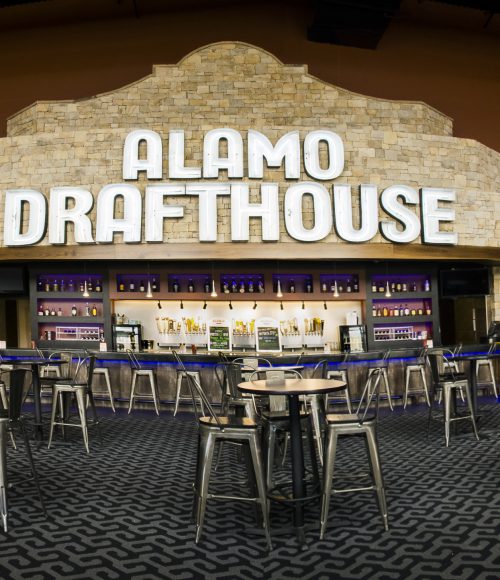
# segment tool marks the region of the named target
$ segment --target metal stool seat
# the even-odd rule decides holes
[[[54,429],[56,425],[61,426],[64,435],[64,427],[76,427],[81,429],[86,452],[90,454],[88,431],[88,423],[86,411],[86,402],[88,398],[92,412],[93,422],[98,428],[99,423],[96,410],[91,387],[92,383],[95,360],[94,355],[82,360],[80,365],[76,372],[74,381],[68,382],[54,383],[52,387],[52,407],[49,436],[48,445],[48,450],[51,447]],[[67,401],[64,400],[64,394],[70,395],[74,395],[77,404],[79,423],[69,421]],[[84,369],[86,370],[87,376],[85,381],[78,380]],[[57,415],[58,406],[60,414],[58,419]]]
[[[327,524],[331,495],[352,492],[371,490],[376,492],[380,512],[385,530],[388,530],[388,517],[384,486],[376,434],[380,380],[383,375],[381,369],[374,369],[369,380],[374,380],[374,383],[366,394],[365,407],[358,407],[357,413],[341,414],[327,414],[326,419],[326,430],[327,434],[323,474],[323,490],[321,506],[320,539],[323,539]],[[338,479],[338,475],[335,471],[335,458],[339,436],[363,436],[366,441],[369,458],[370,474],[370,485],[356,485],[356,487],[333,487],[333,481]],[[374,401],[376,405],[375,412],[369,416],[367,414]],[[349,480],[353,475],[349,474]]]
[[[107,393],[109,397],[110,404],[113,412],[117,412],[115,410],[113,394],[110,381],[109,369],[105,367],[95,367],[94,370],[94,377],[98,375],[104,377],[107,389]],[[105,391],[99,392],[93,391],[95,396],[97,394],[101,395],[106,393]]]
[[[196,544],[200,541],[203,528],[207,499],[227,499],[231,501],[238,500],[259,504],[262,512],[262,526],[267,542],[268,548],[271,549],[271,543],[267,499],[262,463],[258,426],[251,418],[234,416],[217,416],[199,382],[193,374],[187,371],[178,354],[174,350],[173,355],[179,366],[184,372],[191,391],[193,400],[199,398],[210,415],[198,417],[199,433],[199,440],[198,457],[194,489],[195,493],[194,510],[196,526]],[[216,472],[212,469],[215,446],[223,441],[230,441],[242,444],[242,448],[247,455],[251,491],[255,490],[255,494],[250,496],[243,496],[226,495],[209,493],[209,483],[211,474]],[[197,405],[193,411],[198,412]]]
[[[201,384],[201,377],[199,371],[193,371],[183,370],[178,368],[176,371],[176,391],[175,404],[173,416],[175,417],[178,411],[179,404],[181,400],[188,400],[192,403],[191,393],[189,393],[189,396],[183,397],[182,394],[182,388],[185,380],[189,392],[189,385],[187,381],[187,375],[189,375]],[[203,405],[202,401],[197,398],[201,406],[201,410],[202,414],[204,413],[203,409]]]
[[[134,399],[139,397],[144,398],[151,398],[153,401],[155,409],[157,415],[159,415],[156,374],[155,369],[146,369],[142,367],[134,353],[130,350],[126,350],[131,368],[131,381],[130,396],[128,412],[130,415],[134,404]],[[137,393],[136,390],[137,382],[142,376],[148,379],[150,389],[150,393]]]
[[[427,348],[423,348],[420,352],[416,361],[415,362],[407,363],[405,369],[405,390],[403,407],[406,408],[409,395],[419,395],[424,394],[428,406],[430,407],[431,403],[430,401],[426,375],[426,360]],[[421,381],[421,387],[420,389],[414,386],[410,388],[412,374],[415,374],[416,372]]]

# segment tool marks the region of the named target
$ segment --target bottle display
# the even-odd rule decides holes
[[[152,292],[156,292],[158,289],[158,287],[156,279],[157,278],[153,278],[151,284]]]
[[[88,301],[85,305],[85,316],[90,316],[90,307]]]
[[[73,304],[71,311],[71,316],[76,317],[78,313],[77,309],[75,304]]]
[[[132,278],[129,282],[129,292],[135,292],[135,282]]]
[[[144,281],[142,280],[140,280],[139,289],[140,292],[145,292],[145,288]]]
[[[195,289],[194,283],[192,279],[189,279],[188,283],[188,287],[187,288],[189,293],[193,293]]]
[[[93,316],[97,316],[97,308],[95,304],[92,307],[91,311],[91,315]]]
[[[172,289],[174,293],[178,293],[180,290],[180,288],[179,283],[177,279],[174,279],[173,282]]]

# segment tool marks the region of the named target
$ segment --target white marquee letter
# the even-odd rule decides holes
[[[268,167],[280,167],[284,157],[285,161],[285,177],[291,179],[300,179],[300,150],[299,131],[293,131],[282,136],[274,147],[269,139],[263,134],[257,131],[250,129],[248,132],[248,174],[249,178],[262,178],[264,170],[264,158],[266,158]]]
[[[9,246],[31,245],[40,241],[44,235],[46,215],[46,200],[42,193],[38,191],[30,189],[6,190],[4,213],[4,245]],[[22,233],[23,220],[26,211],[28,214],[28,225],[26,231]]]
[[[162,179],[162,143],[160,135],[154,131],[143,129],[131,131],[125,139],[123,159],[123,179],[138,179],[138,171],[145,171],[148,179]],[[147,149],[146,159],[139,159],[139,147],[141,141],[145,141]]]
[[[342,173],[344,166],[344,149],[342,140],[336,133],[326,130],[319,130],[308,133],[304,141],[304,164],[305,170],[309,176],[319,180],[330,180],[336,178]],[[326,142],[328,149],[328,155],[329,165],[327,169],[322,169],[320,163],[320,151],[319,146],[320,142]]]
[[[243,143],[242,138],[239,132],[233,129],[227,128],[210,130],[204,137],[203,164],[203,177],[207,178],[214,177],[218,177],[220,169],[227,169],[229,177],[239,178],[243,177]],[[228,156],[224,158],[219,157],[219,146],[221,140],[227,140],[227,150]]]
[[[261,186],[261,203],[249,203],[249,189],[248,184],[242,184],[231,185],[231,241],[248,241],[250,236],[249,229],[249,223],[250,217],[258,217],[262,218],[262,240],[267,241],[279,241],[279,218],[278,185],[271,183],[263,183]]]
[[[223,184],[217,183],[215,184],[204,184],[190,185],[186,186],[186,195],[194,195],[199,197],[199,241],[217,241],[217,195],[230,195],[230,188],[229,184]]]
[[[185,187],[180,185],[158,185],[147,186],[145,192],[146,197],[145,204],[145,242],[163,242],[163,224],[165,218],[179,218],[184,216],[184,207],[176,205],[164,205],[164,196],[185,196]]]
[[[458,237],[456,233],[440,231],[440,222],[454,222],[455,218],[455,210],[452,208],[447,209],[438,207],[438,201],[453,202],[456,200],[456,196],[455,191],[451,190],[436,188],[421,188],[421,194],[422,232],[422,242],[430,244],[447,244],[456,245],[458,242]]]
[[[387,188],[382,192],[380,200],[381,205],[385,212],[396,219],[401,225],[403,229],[398,229],[397,225],[394,221],[384,220],[380,225],[380,230],[384,238],[390,241],[398,243],[408,243],[413,241],[420,235],[420,221],[416,214],[410,210],[399,201],[400,196],[407,204],[417,205],[419,201],[418,193],[415,189],[402,185],[395,185]]]
[[[353,225],[353,220],[351,186],[347,185],[334,185],[335,228],[338,236],[346,241],[359,243],[368,241],[376,235],[378,226],[377,188],[375,185],[360,185],[360,229],[355,229]]]
[[[169,132],[169,166],[168,168],[169,178],[181,178],[186,179],[201,178],[201,169],[193,167],[185,167],[184,164],[185,157],[184,134],[184,130],[173,130]]]
[[[108,243],[113,241],[113,232],[123,232],[123,242],[141,242],[141,226],[142,204],[140,191],[134,186],[129,184],[112,184],[103,187],[98,195],[97,202],[97,211],[96,242],[103,243]],[[123,197],[123,219],[114,218],[115,212],[115,205],[117,197]]]
[[[93,243],[92,230],[92,224],[87,214],[91,211],[94,201],[92,194],[87,190],[77,187],[53,187],[50,191],[49,214],[49,243],[54,244],[66,244],[66,224],[70,222],[74,224],[74,241],[77,243]],[[73,207],[68,209],[68,199],[73,200]]]
[[[321,240],[331,233],[333,220],[331,202],[329,193],[323,185],[310,182],[304,182],[292,186],[288,189],[285,195],[285,220],[286,228],[290,236],[297,240],[309,242]],[[313,199],[314,223],[313,228],[309,229],[304,228],[302,212],[303,195],[311,195]]]

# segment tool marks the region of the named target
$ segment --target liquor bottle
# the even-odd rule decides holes
[[[59,307],[57,312],[57,316],[63,316],[63,313],[61,308]]]
[[[75,317],[76,315],[77,317],[77,309],[75,303],[72,307],[71,312],[71,316]]]
[[[405,316],[409,316],[410,314],[410,310],[407,303],[406,305],[405,303],[404,314]]]
[[[326,283],[323,282],[321,286],[321,291],[324,293],[328,292],[327,291],[327,287]],[[330,286],[333,287],[333,284]]]
[[[193,293],[195,288],[194,287],[194,283],[192,279],[189,279],[188,284],[188,291],[189,293]]]
[[[38,309],[38,315],[40,316],[44,316],[44,308],[42,304],[41,303]]]
[[[232,293],[236,293],[237,291],[238,290],[236,281],[233,279],[231,283],[231,291]]]
[[[68,292],[74,292],[75,289],[73,280],[70,279],[68,286]]]
[[[424,290],[425,292],[429,292],[430,290],[430,283],[429,279],[426,278],[424,284]]]
[[[407,292],[408,290],[407,284],[405,281],[402,285],[402,290],[403,292]]]
[[[47,306],[45,306],[44,311],[44,316],[50,316],[50,308]]]
[[[87,287],[88,292],[93,292],[93,290],[94,288],[92,279],[89,279]]]
[[[351,293],[352,292],[352,288],[351,281],[350,279],[347,280],[346,291],[347,293]]]
[[[44,285],[45,291],[46,292],[50,292],[51,288],[50,282],[47,278]]]
[[[210,282],[208,278],[206,278],[204,284],[204,292],[206,293],[210,293],[211,289],[210,288]]]
[[[240,293],[244,293],[245,291],[245,287],[244,280],[240,280],[239,287],[239,291]]]
[[[101,292],[102,290],[102,288],[100,279],[97,279],[95,285],[95,292]]]
[[[411,287],[411,291],[414,292],[418,291],[417,290],[417,285],[415,281],[414,280]]]
[[[90,307],[88,301],[85,306],[85,316],[90,316]]]
[[[401,282],[397,282],[396,286],[396,290],[397,292],[401,292],[402,290],[402,286]]]
[[[391,308],[389,310],[389,317],[393,317],[394,315],[394,310],[395,309]]]
[[[289,288],[289,292],[291,293],[295,293],[295,283],[293,279],[290,282]]]
[[[178,293],[180,288],[179,285],[179,283],[177,279],[174,279],[173,282],[172,288],[174,293]]]
[[[394,316],[396,317],[400,316],[400,311],[398,307],[399,306],[395,306],[394,309]]]
[[[335,290],[335,282],[332,282],[330,285],[330,292],[332,292],[332,294]],[[325,290],[326,292],[326,287]]]
[[[152,292],[156,292],[158,288],[156,279],[154,278],[153,277],[151,284],[151,286]]]
[[[376,293],[377,291],[377,285],[375,281],[372,281],[372,288],[371,286],[372,293]]]
[[[411,316],[416,316],[416,310],[417,309],[413,308],[411,310]]]
[[[79,290],[82,294],[84,292],[85,286],[83,281],[80,281],[79,286]]]
[[[426,315],[430,316],[432,312],[431,309],[431,305],[432,304],[428,303],[426,305]]]
[[[394,281],[392,282],[391,283],[391,292],[394,293],[396,292],[396,285]]]
[[[54,306],[53,306],[50,311],[50,315],[52,316],[56,316],[56,311]]]
[[[37,282],[37,292],[41,292],[44,291],[44,286],[41,280],[42,279],[38,279]]]
[[[254,284],[253,279],[250,279],[248,283],[248,291],[249,293],[253,293],[254,291]]]
[[[53,290],[54,292],[58,292],[59,290],[59,284],[57,280],[54,280],[53,286]]]
[[[424,308],[420,307],[418,309],[418,314],[419,316],[423,315],[423,309]]]
[[[261,280],[259,280],[258,283],[258,289],[259,293],[264,293],[265,290],[263,281]]]
[[[61,279],[60,283],[59,288],[61,292],[65,292],[66,290],[66,283],[64,279]]]
[[[378,292],[380,293],[384,293],[385,289],[385,287],[381,280],[378,285]]]
[[[120,292],[124,292],[125,290],[125,286],[123,281],[121,281],[119,282],[118,291]]]
[[[359,293],[359,280],[357,276],[355,276],[353,280],[353,292],[357,293],[358,291]]]
[[[135,292],[135,282],[132,278],[129,282],[129,291],[131,292]]]
[[[93,316],[97,316],[97,309],[95,303],[92,307],[91,311],[91,315]]]
[[[311,293],[312,291],[312,283],[308,280],[306,283],[306,293]]]
[[[223,293],[228,293],[230,292],[229,285],[227,281],[224,281],[223,284]]]
[[[386,317],[387,317],[389,312],[387,307],[385,305],[383,308],[383,316]]]
[[[375,303],[372,307],[372,316],[375,317],[377,316],[377,309]]]
[[[141,280],[139,286],[139,290],[140,292],[144,292],[145,290],[144,282],[145,281]]]

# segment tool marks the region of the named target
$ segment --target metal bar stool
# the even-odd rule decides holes
[[[191,374],[186,372],[186,377],[192,395],[194,412],[197,413],[196,398],[202,399],[204,408],[208,411],[208,416],[198,416],[199,436],[199,443],[195,485],[195,500],[196,544],[200,541],[203,529],[207,500],[212,499],[224,499],[245,501],[260,505],[262,513],[262,525],[269,549],[272,548],[270,532],[266,490],[262,464],[261,453],[257,423],[248,417],[224,416],[218,416],[213,409],[207,396],[204,392],[199,381]],[[247,497],[209,493],[209,484],[212,467],[215,445],[226,440],[243,444],[249,456],[249,476],[252,489],[256,488],[257,492],[255,496]],[[187,371],[177,352],[173,351],[174,357],[180,368]]]
[[[498,393],[497,388],[494,368],[493,361],[490,359],[484,358],[486,359],[480,359],[476,361],[476,375],[478,379],[477,387],[481,389],[488,389],[492,387],[494,392],[494,396],[498,398]],[[484,380],[479,383],[479,378],[481,373],[480,368],[485,369],[489,374],[489,380]],[[488,351],[488,355],[494,353],[497,345],[493,342]]]
[[[185,383],[189,393],[189,382],[187,379],[187,375],[191,375],[197,382],[201,384],[201,376],[199,371],[193,371],[183,370],[180,368],[176,368],[176,391],[175,404],[173,416],[175,417],[178,411],[179,404],[181,400],[187,400],[192,401],[191,396],[185,397],[182,396],[182,388]],[[201,406],[201,411],[202,415],[204,414],[203,403],[201,399],[197,398],[197,400]]]
[[[97,376],[101,376],[104,378],[107,389],[107,393],[103,391],[94,392],[94,394],[105,395],[106,393],[109,397],[110,404],[113,412],[116,412],[114,404],[114,400],[110,380],[109,369],[105,367],[94,367],[94,378]]]
[[[88,423],[86,411],[86,400],[89,400],[93,418],[93,422],[98,428],[99,424],[92,391],[93,372],[95,363],[95,356],[90,356],[80,361],[80,366],[76,369],[74,381],[55,383],[52,387],[52,408],[48,446],[50,450],[55,425],[60,425],[64,431],[64,427],[76,427],[81,429],[84,443],[87,453],[90,453],[88,433]],[[68,404],[69,402],[64,400],[64,395],[74,395],[77,404],[79,421],[78,423],[70,422]],[[57,411],[59,405],[60,415],[57,419]],[[86,374],[84,381],[81,377]]]
[[[365,399],[366,403],[364,407],[359,407],[356,414],[327,414],[326,419],[327,436],[323,475],[323,490],[321,506],[320,539],[323,539],[327,524],[331,495],[352,492],[372,490],[376,492],[380,512],[385,530],[388,530],[388,517],[384,485],[379,454],[376,429],[377,425],[379,402],[379,387],[383,372],[381,368],[376,368],[371,374],[369,380],[374,381],[372,386],[367,390]],[[335,458],[339,436],[361,436],[365,438],[369,459],[370,471],[368,475],[371,481],[368,485],[351,487],[333,488],[333,480],[338,478],[335,468]],[[375,403],[375,411],[370,410]]]
[[[132,411],[135,397],[150,398],[153,400],[156,414],[159,415],[156,374],[154,369],[146,369],[142,367],[134,353],[130,350],[126,351],[128,357],[131,370],[131,382],[130,397],[128,413]],[[145,376],[149,382],[151,393],[136,393],[136,389],[137,379]]]
[[[424,394],[428,406],[431,406],[426,376],[426,361],[427,347],[424,347],[419,353],[418,357],[415,362],[407,363],[405,369],[405,391],[403,408],[405,409],[410,395]],[[421,388],[419,389],[415,387],[410,388],[412,373],[417,375],[421,381]]]
[[[375,373],[379,379],[377,382],[377,387],[380,391],[380,382],[383,381],[386,395],[390,409],[393,411],[394,409],[392,401],[392,395],[388,379],[388,370],[390,350],[385,351],[381,360],[373,364],[373,366],[369,366],[368,370],[368,374],[363,393],[369,394],[369,386],[374,384],[370,376]],[[363,401],[363,395],[358,405],[362,407]]]

